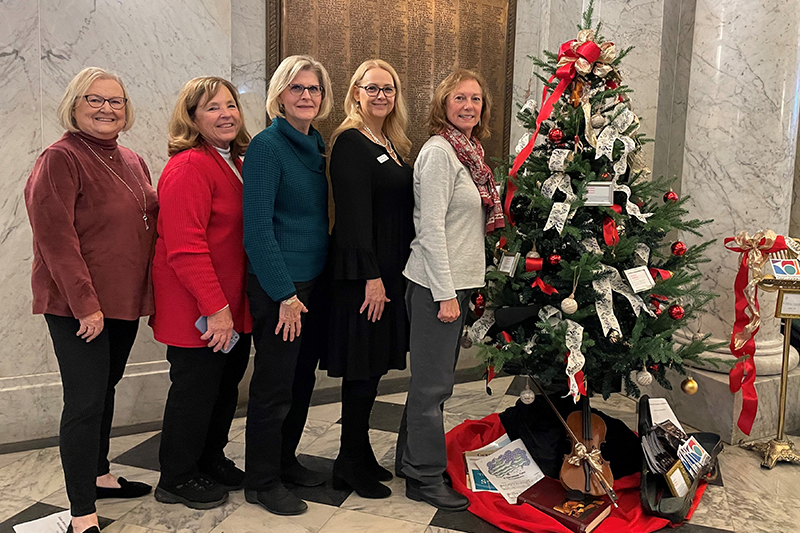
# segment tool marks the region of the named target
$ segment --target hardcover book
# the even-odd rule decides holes
[[[601,497],[589,496],[582,501],[570,500],[560,481],[549,477],[545,477],[523,492],[518,498],[518,504],[526,503],[557,520],[563,525],[575,533],[590,533],[610,514],[612,507],[610,499],[605,495]]]

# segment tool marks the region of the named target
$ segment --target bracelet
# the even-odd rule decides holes
[[[281,302],[283,306],[284,305],[290,306],[294,304],[294,303],[298,301],[297,295],[293,295],[293,296]]]

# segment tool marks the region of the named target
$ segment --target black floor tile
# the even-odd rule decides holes
[[[0,523],[0,533],[14,533],[13,526],[35,520],[53,514],[66,510],[64,508],[38,502],[8,519]],[[98,519],[101,529],[106,527],[115,521],[102,517]]]
[[[518,375],[514,377],[514,378],[511,384],[505,392],[505,394],[518,396],[523,389],[524,391],[526,384],[527,376],[522,376]]]
[[[385,402],[376,401],[373,407],[369,422],[369,428],[374,429],[397,433],[399,429],[404,409],[403,405]]]
[[[159,455],[158,454],[160,445],[161,433],[159,433],[111,460],[111,462],[156,471],[160,471]]]
[[[316,471],[325,473],[327,480],[324,485],[317,487],[302,487],[290,484],[285,484],[294,494],[302,499],[322,504],[338,507],[345,501],[352,491],[350,490],[341,491],[333,489],[331,480],[334,460],[315,456],[300,454],[298,457],[301,463],[308,468]]]
[[[431,521],[429,525],[468,533],[503,533],[503,530],[476,516],[468,511],[463,511],[457,512],[438,510]]]

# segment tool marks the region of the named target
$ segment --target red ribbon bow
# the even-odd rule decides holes
[[[606,216],[603,221],[603,232],[605,244],[608,246],[616,246],[620,240],[618,231],[616,227],[617,225],[613,218],[609,216]],[[623,210],[620,205],[615,204],[608,207],[620,215]]]
[[[542,281],[541,277],[536,277],[534,281],[531,285],[532,289],[538,287],[543,292],[548,295],[558,294],[558,291],[552,286]]]
[[[571,40],[561,45],[558,52],[559,66],[555,74],[548,81],[549,85],[556,77],[560,80],[557,86],[549,96],[547,95],[548,87],[544,88],[542,98],[543,104],[536,120],[536,130],[523,150],[516,156],[507,181],[506,197],[504,204],[504,211],[510,222],[514,224],[513,218],[510,213],[510,206],[517,189],[514,179],[523,163],[527,160],[532,151],[542,122],[551,115],[554,104],[563,94],[576,75],[576,63],[578,59],[584,59],[590,64],[594,63],[600,56],[601,48],[592,41],[586,41],[578,45],[576,40]]]

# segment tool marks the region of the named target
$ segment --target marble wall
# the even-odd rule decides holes
[[[155,180],[166,163],[166,126],[177,93],[185,81],[199,75],[218,75],[231,79],[239,88],[249,131],[256,133],[265,125],[265,5],[257,0],[193,0],[120,2],[111,0],[0,0],[0,157],[5,169],[0,176],[0,280],[4,305],[0,306],[3,340],[0,346],[0,444],[56,435],[61,405],[61,389],[56,362],[42,316],[32,316],[30,286],[31,236],[23,199],[23,186],[38,154],[63,133],[54,114],[67,83],[84,66],[100,66],[118,72],[126,82],[138,116],[134,128],[120,137],[120,142],[143,156]],[[160,419],[168,380],[163,346],[153,340],[148,327],[143,324],[125,377],[119,387],[116,424],[126,425]]]

